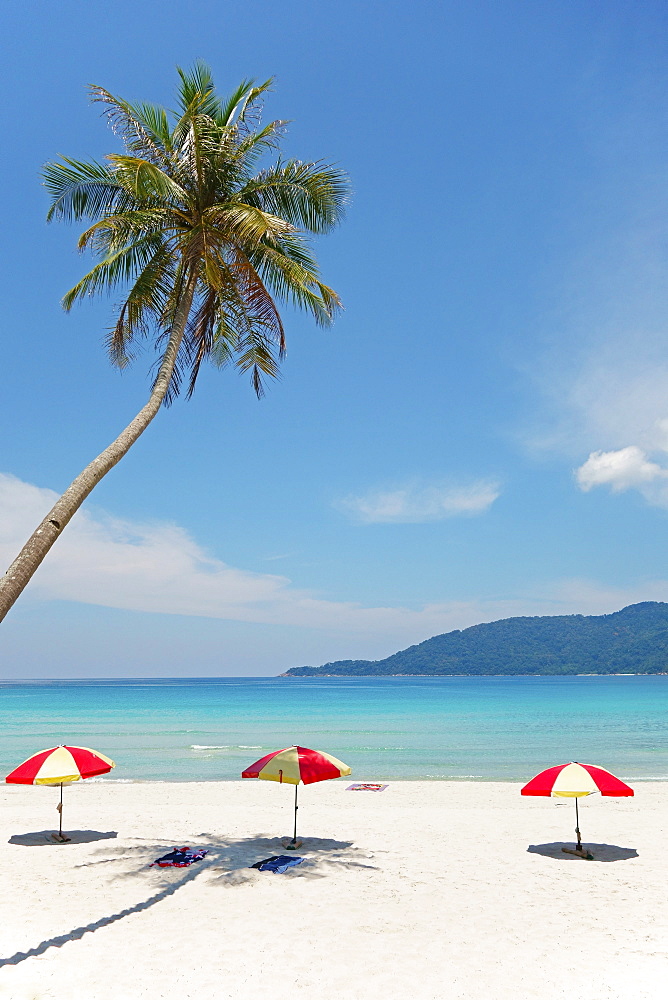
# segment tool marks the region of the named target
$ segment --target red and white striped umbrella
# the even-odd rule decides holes
[[[633,789],[610,772],[597,766],[575,762],[568,763],[549,768],[539,773],[521,789],[521,794],[527,796],[549,796],[571,798],[575,798],[577,846],[574,852],[567,848],[561,849],[568,853],[574,853],[591,858],[590,854],[583,850],[580,837],[578,807],[578,798],[599,792],[602,796],[615,796],[626,797],[635,795]]]
[[[67,783],[107,773],[115,766],[114,762],[104,755],[87,748],[61,745],[61,746],[42,751],[27,759],[6,777],[6,783],[27,784],[58,784]]]
[[[569,763],[549,768],[540,773],[524,786],[521,791],[521,795],[538,796],[579,797],[598,792],[604,796],[633,796],[635,791],[604,768],[593,765],[570,762]]]
[[[274,751],[259,760],[242,772],[242,778],[257,778],[293,784],[308,784],[349,775],[352,769],[333,756],[324,752],[297,746]]]
[[[60,801],[57,807],[60,815],[59,833],[57,839],[62,841],[67,839],[62,832],[62,789],[64,784],[107,773],[115,766],[114,762],[104,755],[88,748],[60,745],[40,752],[27,759],[6,777],[6,783],[37,785],[60,785]]]
[[[294,834],[289,849],[293,849],[297,846],[297,792],[299,783],[309,784],[325,780],[333,779],[351,774],[351,768],[333,756],[324,752],[297,746],[293,746],[272,752],[259,760],[242,772],[242,778],[257,778],[295,785],[295,803]]]

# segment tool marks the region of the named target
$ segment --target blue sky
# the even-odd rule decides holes
[[[3,62],[3,321],[0,389],[0,555],[5,567],[58,492],[117,434],[145,401],[152,352],[122,375],[110,368],[102,344],[115,302],[100,300],[64,315],[58,301],[86,267],[75,251],[76,228],[44,224],[47,201],[38,179],[41,165],[58,154],[94,159],[119,148],[84,89],[93,82],[124,96],[170,104],[177,65],[207,60],[223,92],[245,77],[276,77],[266,115],[293,120],[284,146],[289,155],[340,162],[351,174],[353,193],[344,225],[317,245],[324,279],[339,291],[347,309],[330,332],[287,310],[288,355],[281,379],[259,403],[245,380],[231,372],[206,371],[194,399],[163,411],[125,460],[98,487],[0,628],[0,677],[273,674],[294,665],[351,657],[377,658],[442,631],[517,614],[604,613],[641,599],[668,600],[665,560],[668,498],[667,199],[665,4],[608,2],[290,2],[88,3],[63,0],[13,5],[2,14],[9,46]]]

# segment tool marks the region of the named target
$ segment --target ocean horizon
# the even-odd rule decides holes
[[[540,769],[572,759],[601,765],[629,781],[668,780],[668,682],[665,675],[612,675],[480,677],[290,677],[154,678],[0,681],[0,767],[5,775],[30,754],[60,743],[89,746],[114,758],[117,769],[101,781],[206,781],[238,779],[244,768],[268,751],[296,743],[332,753],[350,765],[358,780],[449,780],[526,781]]]

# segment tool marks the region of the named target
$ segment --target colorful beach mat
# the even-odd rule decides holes
[[[199,861],[207,855],[208,851],[202,849],[192,851],[187,847],[176,848],[167,854],[153,862],[150,867],[157,865],[160,867],[186,867],[196,861]]]
[[[355,791],[367,791],[378,792],[382,791],[388,787],[388,784],[376,783],[354,783],[349,785],[346,790]]]

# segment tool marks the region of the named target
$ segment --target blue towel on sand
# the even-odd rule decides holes
[[[251,868],[256,868],[261,871],[271,871],[275,873],[283,873],[289,868],[298,865],[306,859],[299,856],[290,856],[282,855],[280,856],[274,856],[263,861],[254,863]]]

